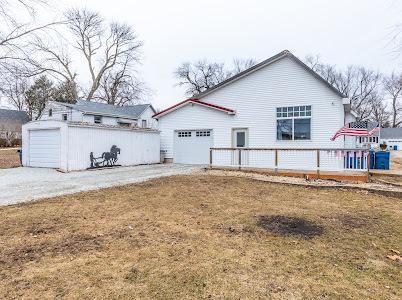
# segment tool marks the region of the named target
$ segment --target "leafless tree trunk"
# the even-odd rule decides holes
[[[383,82],[385,91],[387,95],[391,98],[391,126],[394,127],[399,127],[402,121],[400,114],[402,110],[402,107],[400,101],[402,97],[402,74],[397,74],[393,73],[389,76],[384,78]]]

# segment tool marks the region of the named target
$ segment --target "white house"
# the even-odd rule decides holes
[[[117,106],[95,102],[82,100],[78,100],[75,104],[51,101],[46,106],[41,116],[40,120],[51,120],[75,122],[94,124],[100,124],[125,127],[157,128],[157,121],[151,117],[155,112],[155,111],[151,104],[143,104],[128,106]]]
[[[355,137],[345,138],[341,137],[334,141],[329,138],[346,123],[355,120],[350,105],[350,101],[340,92],[291,53],[286,50],[238,74],[194,97],[181,102],[155,114],[161,134],[161,150],[165,150],[167,159],[176,163],[205,164],[209,162],[209,147],[290,148],[346,148],[355,147]],[[294,157],[293,162],[303,166],[305,157]]]

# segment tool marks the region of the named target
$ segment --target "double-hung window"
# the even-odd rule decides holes
[[[276,111],[277,117],[277,140],[311,140],[311,106],[295,106],[293,107],[278,107]]]

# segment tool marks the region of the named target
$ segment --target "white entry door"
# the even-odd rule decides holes
[[[174,163],[191,164],[209,164],[209,150],[213,145],[213,139],[212,130],[208,129],[203,129],[201,130],[182,130],[174,132],[174,138],[173,161]]]
[[[60,168],[60,129],[47,129],[45,130],[33,130],[29,131],[29,166],[33,167]]]
[[[232,130],[232,147],[237,148],[244,148],[248,147],[248,129],[246,128],[237,128]],[[232,164],[235,165],[248,165],[249,161],[249,156],[247,151],[243,151],[235,150],[233,151],[232,152]]]

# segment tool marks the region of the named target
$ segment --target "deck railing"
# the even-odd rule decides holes
[[[345,170],[366,172],[369,173],[369,151],[361,149],[346,149],[340,148],[328,149],[306,148],[293,149],[287,148],[210,148],[210,166],[230,167],[241,168],[260,168],[277,170],[293,170],[316,171],[318,175],[322,171],[343,171]]]

